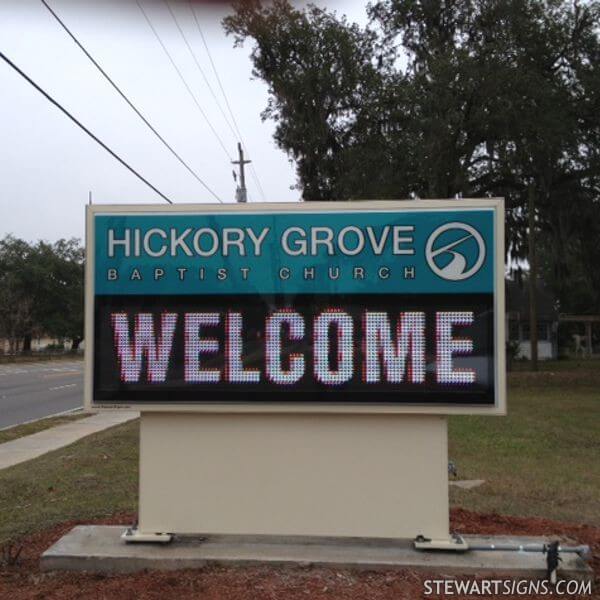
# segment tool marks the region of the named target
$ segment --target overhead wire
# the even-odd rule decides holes
[[[201,114],[226,155],[231,162],[232,158],[221,138],[214,127],[212,123],[201,106],[199,102],[173,58],[166,47],[159,34],[141,3],[140,0],[136,0],[136,3],[153,33],[170,62],[172,66],[175,70],[184,86]]]
[[[179,162],[217,201],[222,203],[222,200],[172,147],[133,103],[96,60],[67,26],[46,0],[40,0],[41,2],[64,30],[95,67],[129,106],[162,143]]]
[[[205,49],[207,53],[212,69],[223,97],[240,142],[246,153],[249,154],[245,143],[224,87],[222,81],[203,32],[197,15],[193,5],[192,0],[188,0],[189,7],[192,14]],[[253,178],[259,190],[264,201],[266,200],[263,188],[253,163],[251,163],[250,167]]]
[[[209,81],[193,49],[170,4],[168,0],[163,0],[163,1],[171,16],[194,62],[218,108],[225,122],[236,140],[237,135],[233,127],[229,121]]]
[[[173,204],[172,200],[163,193],[123,159],[84,125],[54,98],[40,86],[3,53],[0,50],[0,58],[49,101],[49,102],[55,106],[90,137],[122,165],[158,195],[170,204]]]

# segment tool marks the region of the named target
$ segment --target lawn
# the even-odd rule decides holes
[[[459,479],[485,479],[485,485],[469,490],[451,488],[451,504],[479,511],[525,516],[542,516],[555,519],[600,525],[600,365],[590,361],[573,364],[569,370],[567,361],[558,361],[553,365],[561,368],[552,370],[552,364],[543,365],[540,373],[517,372],[509,376],[508,413],[507,417],[452,417],[449,421],[449,456],[456,463]]]
[[[539,372],[575,372],[600,373],[600,358],[594,358],[590,359],[586,358],[567,359],[539,361]],[[513,371],[517,372],[530,371],[531,367],[530,361],[526,360],[517,360],[513,362]]]
[[[53,361],[66,361],[83,360],[83,354],[79,352],[58,352],[54,353],[40,352],[35,352],[30,354],[8,355],[4,354],[0,354],[0,364],[12,364],[38,362]]]
[[[0,444],[14,440],[21,437],[29,435],[60,425],[65,424],[83,418],[91,416],[82,410],[58,416],[39,419],[26,424],[13,426],[0,430]]]
[[[478,511],[527,516],[533,515],[562,520],[600,525],[600,369],[593,363],[569,369],[561,360],[561,369],[535,373],[519,372],[510,375],[508,417],[452,417],[449,423],[451,459],[455,462],[461,479],[486,479],[485,485],[471,490],[451,489],[451,504]],[[68,520],[99,518],[118,512],[135,512],[137,502],[138,422],[134,421],[89,437],[70,446],[29,462],[0,471],[0,542]]]
[[[139,422],[137,420],[90,436],[71,445],[28,462],[0,471],[0,546],[4,542],[67,520],[84,519],[107,516],[119,512],[136,510],[138,477],[138,444]]]

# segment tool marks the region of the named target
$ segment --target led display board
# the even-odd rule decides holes
[[[417,412],[504,412],[503,202],[499,199],[479,200],[311,203],[281,204],[145,206],[89,206],[87,223],[86,398],[93,408],[139,406],[149,410],[189,410],[211,407],[282,409],[315,407],[377,409]]]

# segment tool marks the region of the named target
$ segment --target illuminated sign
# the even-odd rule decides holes
[[[445,408],[467,406],[503,410],[503,297],[502,202],[497,200],[374,202],[173,207],[90,207],[88,218],[88,339],[92,339],[87,394],[93,406],[187,407],[205,405],[301,405],[425,407],[444,413]]]

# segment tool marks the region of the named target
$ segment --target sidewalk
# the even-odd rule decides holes
[[[82,438],[139,417],[139,412],[114,411],[116,412],[103,412],[92,416],[54,427],[6,443],[0,444],[0,470],[38,457],[42,455],[73,443]]]

